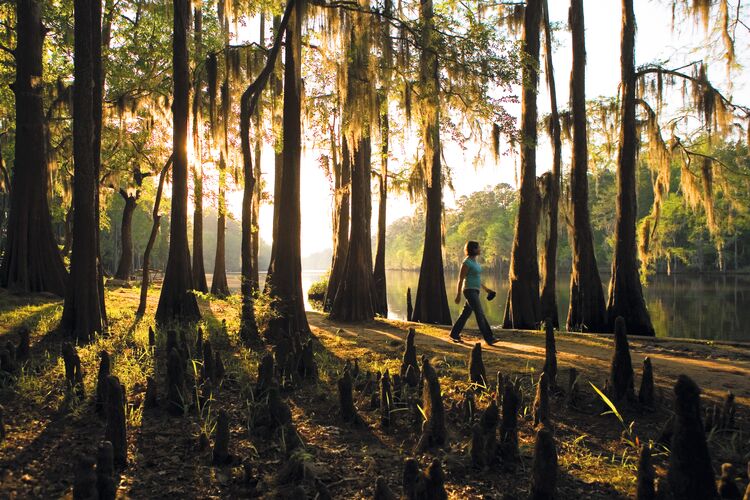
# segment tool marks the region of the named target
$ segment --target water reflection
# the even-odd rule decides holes
[[[750,341],[750,276],[740,275],[699,275],[679,274],[671,276],[656,276],[643,291],[657,336],[721,340],[739,340]],[[389,319],[406,319],[406,291],[409,286],[415,298],[419,271],[398,271],[392,270],[387,272]],[[485,284],[497,291],[497,297],[491,302],[487,302],[484,293],[482,300],[485,313],[492,326],[502,323],[504,306],[507,295],[507,275],[499,276],[489,273],[485,275]],[[566,318],[569,299],[569,275],[560,275],[557,281],[558,305],[561,322]],[[457,317],[463,304],[454,304],[456,272],[446,272],[446,281],[452,317]],[[326,271],[303,271],[302,284],[305,291],[324,275]],[[228,277],[231,289],[239,290],[239,279],[233,275]],[[467,328],[477,328],[473,315],[467,324]],[[602,274],[602,282],[607,286],[609,276]],[[310,307],[305,296],[306,307]],[[262,274],[261,281],[266,278]]]

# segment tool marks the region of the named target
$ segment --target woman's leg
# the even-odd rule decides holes
[[[479,296],[479,291],[472,291],[473,293],[467,295],[466,298],[475,314],[476,320],[481,333],[485,341],[489,344],[493,344],[494,338],[489,323],[484,315]]]
[[[458,317],[451,330],[450,337],[454,339],[459,339],[466,322],[470,316],[472,312],[472,308],[467,298],[467,300],[464,305],[464,307],[459,317]]]

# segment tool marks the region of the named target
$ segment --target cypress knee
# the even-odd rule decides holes
[[[654,383],[652,363],[648,356],[643,359],[643,371],[640,389],[638,395],[639,403],[644,406],[649,407],[653,407],[654,403]]]
[[[340,414],[343,421],[348,423],[359,424],[361,421],[354,404],[352,392],[352,381],[348,368],[338,381],[339,398],[340,408]]]
[[[497,425],[499,421],[499,411],[495,401],[492,400],[481,416],[479,423],[473,426],[472,431],[472,437],[471,456],[473,465],[477,467],[482,467],[491,465],[495,460],[497,448]]]
[[[634,401],[634,377],[626,330],[625,321],[622,317],[618,317],[615,321],[614,346],[614,352],[611,363],[609,383],[612,398],[617,402],[626,399],[629,401]]]
[[[554,325],[552,320],[548,318],[545,322],[545,362],[543,370],[547,377],[547,381],[550,388],[555,388],[556,386],[557,365],[556,350],[556,346],[554,332]]]
[[[373,500],[398,500],[398,498],[391,489],[388,485],[386,481],[382,476],[378,476],[376,480],[375,488],[373,496]]]
[[[406,298],[407,308],[407,321],[412,321],[413,314],[414,308],[413,310],[413,305],[411,291],[411,287],[407,288]]]
[[[212,457],[214,465],[221,465],[225,464],[230,460],[229,449],[229,441],[230,437],[229,430],[229,419],[225,410],[220,410],[217,420],[216,429],[216,434]]]
[[[647,445],[642,445],[640,452],[637,474],[637,485],[636,500],[655,500],[655,474],[651,459],[651,448]]]
[[[520,453],[518,445],[518,415],[521,396],[519,391],[510,381],[506,381],[503,394],[502,417],[500,431],[500,437],[501,455],[506,462],[513,463],[518,461],[520,457]]]
[[[556,449],[554,439],[550,430],[543,426],[537,431],[532,469],[532,480],[531,491],[529,497],[530,500],[553,500],[555,497],[558,465]]]
[[[152,409],[156,407],[158,398],[157,391],[157,386],[155,381],[152,377],[148,376],[146,379],[146,391],[144,401],[144,407],[147,409]]]
[[[403,357],[400,371],[400,375],[405,382],[412,387],[418,386],[420,374],[417,359],[415,343],[415,338],[416,332],[414,328],[409,328],[406,339]]]
[[[256,398],[262,395],[273,385],[274,375],[274,359],[272,354],[266,353],[262,358],[258,366],[258,376],[255,389],[255,394]]]
[[[381,426],[385,428],[390,427],[391,421],[391,412],[393,404],[393,398],[391,388],[391,381],[389,371],[387,370],[380,379],[380,416]]]
[[[150,347],[155,347],[156,342],[155,339],[155,333],[152,326],[149,326],[148,333],[148,343]]]
[[[226,369],[220,354],[218,351],[215,354],[214,365],[214,369],[216,381],[217,385],[222,382],[226,374]]]
[[[418,452],[422,452],[437,447],[445,446],[446,440],[445,416],[440,385],[437,374],[426,356],[422,356],[422,367],[423,389],[422,401],[425,415],[425,421],[423,424],[422,434],[416,448]]]
[[[121,471],[127,464],[127,443],[126,432],[125,409],[123,393],[123,388],[116,376],[108,376],[107,381],[106,416],[107,420],[105,432],[105,440],[112,444],[114,460],[114,465]]]
[[[750,500],[750,481],[747,486],[746,490],[744,494],[743,500]],[[748,462],[747,471],[747,475],[749,482],[750,480],[750,462]]]
[[[579,395],[578,374],[576,368],[570,367],[568,373],[568,391],[566,397],[566,406],[571,408],[575,408],[578,404],[579,400]]]
[[[70,394],[75,394],[78,398],[83,399],[84,395],[83,373],[82,371],[80,359],[76,350],[70,343],[65,342],[62,347],[62,353],[65,370],[66,385]]]
[[[496,375],[495,398],[496,404],[498,408],[502,407],[503,380],[503,375],[499,370]]]
[[[310,380],[318,380],[318,372],[317,365],[314,359],[314,353],[312,340],[309,340],[303,345],[300,360],[300,367],[299,372],[303,379]]]
[[[203,351],[203,343],[204,341],[203,336],[203,332],[202,327],[199,326],[197,331],[195,348],[195,352],[199,354],[204,352]]]
[[[735,428],[735,419],[736,409],[735,396],[730,390],[726,395],[722,405],[721,414],[719,425],[720,429],[730,430]]]
[[[104,441],[99,444],[97,451],[96,484],[99,497],[99,500],[114,500],[116,496],[116,483],[114,465],[114,450],[111,442]]]
[[[445,490],[445,477],[442,469],[440,459],[435,458],[428,467],[426,474],[428,480],[427,497],[432,500],[447,500],[448,496]]]
[[[717,497],[716,485],[701,418],[700,401],[700,389],[694,381],[685,375],[680,375],[674,387],[675,399],[675,416],[672,433],[668,477],[670,489],[675,498],[689,500],[712,499]]]
[[[74,472],[73,491],[73,500],[98,500],[97,483],[97,477],[94,468],[95,462],[93,458],[89,456],[80,456],[77,461]]]
[[[204,341],[202,357],[203,355],[203,364],[201,373],[203,382],[204,381],[208,380],[214,383],[215,379],[215,375],[214,364],[215,359],[213,353],[212,346],[209,340]]]
[[[482,357],[482,352],[481,343],[475,343],[475,344],[470,353],[469,366],[469,381],[473,384],[475,384],[480,387],[487,388],[487,381],[485,369]]]
[[[741,493],[734,480],[733,475],[733,467],[731,463],[724,463],[721,467],[721,475],[717,485],[718,492],[721,499],[726,499],[739,500],[741,497]]]
[[[534,426],[542,424],[549,425],[549,416],[550,411],[549,406],[549,385],[547,376],[545,372],[543,372],[540,377],[537,385],[537,389],[535,399],[533,403]]]
[[[184,413],[184,399],[187,395],[185,389],[185,384],[184,380],[185,374],[185,367],[178,350],[174,347],[169,353],[168,357],[167,372],[167,400],[169,413],[175,416],[182,416]]]
[[[30,357],[30,330],[25,326],[23,326],[18,330],[19,342],[16,352],[16,360],[20,362],[28,360]]]
[[[97,413],[103,413],[107,392],[107,380],[110,375],[111,367],[110,357],[107,351],[100,351],[100,363],[97,378],[96,396],[95,403],[95,408]]]

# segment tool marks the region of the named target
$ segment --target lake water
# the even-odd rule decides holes
[[[741,341],[750,341],[750,275],[699,275],[678,274],[671,276],[655,276],[644,289],[645,298],[657,336],[668,337]],[[391,271],[387,272],[389,319],[406,319],[406,291],[409,286],[412,290],[412,298],[415,299],[418,280],[418,271]],[[497,291],[497,296],[491,303],[482,298],[485,313],[493,326],[502,323],[505,302],[507,294],[507,275],[499,276],[485,276],[485,284]],[[559,275],[557,283],[559,317],[563,324],[566,318],[569,298],[569,276]],[[446,272],[446,280],[452,317],[456,319],[464,304],[457,305],[452,301],[457,272]],[[327,271],[303,271],[302,281],[305,294],[310,285],[325,275]],[[233,290],[239,290],[239,275],[229,275],[228,279]],[[466,325],[470,328],[477,328],[473,316]],[[605,297],[609,276],[601,275],[605,288]],[[307,309],[311,308],[305,296]]]

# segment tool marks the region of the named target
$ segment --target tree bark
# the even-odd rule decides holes
[[[149,282],[149,275],[150,255],[156,240],[159,229],[161,216],[159,212],[164,183],[169,169],[173,162],[174,155],[171,155],[162,169],[160,175],[152,213],[153,224],[147,244],[144,251],[142,266],[142,275],[139,306],[136,313],[136,317],[141,318],[145,313],[147,305],[147,298]]]
[[[426,220],[424,246],[412,321],[437,324],[450,325],[451,320],[445,284],[442,249],[442,173],[439,122],[439,75],[437,54],[434,42],[437,34],[433,27],[433,0],[423,0],[420,14],[423,25],[422,30],[422,52],[420,60],[420,81],[424,94],[424,98],[428,100],[427,110],[422,118],[422,137],[425,153],[423,160],[426,177]]]
[[[121,237],[122,251],[119,263],[115,274],[115,278],[121,280],[129,280],[132,274],[133,252],[132,229],[132,221],[134,212],[137,204],[138,194],[129,194],[121,188],[119,192],[123,199],[125,204],[123,210],[121,226]]]
[[[618,155],[615,235],[615,246],[607,307],[608,330],[613,332],[615,319],[619,316],[625,318],[627,330],[630,334],[654,335],[654,330],[643,297],[636,251],[636,228],[637,210],[636,187],[636,157],[638,140],[635,111],[636,99],[636,83],[634,53],[635,39],[635,18],[633,0],[622,0],[622,13],[621,65],[622,79],[620,148]]]
[[[93,126],[94,133],[93,150],[93,157],[95,172],[95,176],[97,180],[95,204],[96,222],[96,230],[97,280],[97,284],[99,291],[100,308],[103,327],[107,326],[107,319],[104,289],[104,268],[101,256],[100,231],[100,206],[101,152],[101,139],[103,120],[103,112],[105,69],[103,61],[102,30],[102,0],[92,0],[91,4],[92,62],[94,79],[93,86],[93,115],[94,119]]]
[[[16,4],[17,10],[16,80],[12,86],[15,96],[16,123],[15,160],[5,249],[0,270],[0,285],[25,292],[49,292],[61,296],[65,293],[66,271],[54,237],[47,196],[48,188],[44,115],[42,94],[43,48],[45,31],[41,19],[41,3],[36,0],[18,0]]]
[[[550,97],[551,112],[550,117],[550,126],[553,156],[553,163],[547,195],[547,210],[548,232],[546,236],[541,258],[542,288],[540,298],[541,315],[543,319],[551,319],[554,327],[559,328],[559,322],[556,298],[556,273],[558,238],[558,223],[561,173],[561,136],[560,119],[558,110],[555,79],[552,52],[552,38],[548,8],[548,0],[544,0],[543,5],[545,40],[545,70]]]
[[[375,292],[375,313],[383,317],[387,317],[388,313],[386,277],[385,266],[386,224],[387,195],[388,185],[387,178],[388,174],[389,134],[389,117],[387,108],[381,113],[380,120],[381,146],[381,170],[379,178],[378,228],[376,253],[373,277]]]
[[[201,319],[196,298],[191,292],[193,284],[187,234],[187,173],[188,169],[187,146],[187,136],[189,105],[189,76],[187,34],[189,11],[189,0],[174,0],[173,60],[174,80],[173,121],[173,178],[171,208],[170,241],[167,265],[156,316],[157,323],[165,324],[174,321],[189,322]]]
[[[567,330],[572,331],[604,332],[607,328],[604,296],[595,256],[588,201],[588,153],[585,87],[585,70],[586,60],[583,0],[572,0],[570,9],[569,22],[572,32],[573,46],[571,82],[571,102],[573,125],[573,145],[570,180],[573,231],[572,236],[572,265],[570,287],[570,302],[567,321]]]
[[[202,81],[197,71],[194,79],[192,112],[193,116],[192,131],[193,135],[194,161],[192,169],[194,187],[193,240],[192,266],[193,282],[193,288],[197,291],[204,293],[208,292],[208,289],[204,265],[203,238],[203,177],[202,154],[202,142],[203,132],[201,106]],[[200,60],[202,56],[202,8],[197,4],[194,10],[194,38],[196,54],[196,60]]]
[[[309,331],[304,305],[301,277],[301,255],[300,238],[301,232],[300,193],[301,121],[301,31],[304,9],[304,0],[290,1],[295,5],[286,27],[284,81],[282,166],[278,197],[273,202],[278,205],[278,219],[273,241],[273,258],[267,282],[270,286],[270,292],[278,317],[270,322],[269,329],[272,339],[277,338],[279,332],[296,334]]]
[[[278,234],[278,226],[279,214],[282,209],[277,202],[281,196],[281,192],[283,165],[282,147],[278,139],[278,135],[274,133],[274,181],[272,236]],[[283,70],[276,69],[270,74],[273,109],[272,116],[274,130],[280,130],[283,122],[283,113],[278,113],[278,99],[283,95]],[[274,267],[275,255],[275,245],[272,244],[268,272],[264,288],[267,292],[270,284],[269,277]],[[281,18],[278,16],[274,16],[273,21],[273,30],[276,35],[280,30]]]
[[[253,291],[257,291],[259,287],[259,263],[258,265],[260,243],[259,226],[260,207],[262,198],[261,170],[260,166],[262,159],[262,141],[260,132],[261,128],[260,117],[257,123],[257,137],[255,143],[255,162],[253,168],[253,176],[255,180],[252,187],[251,228],[251,244],[250,283]]]
[[[351,161],[346,138],[342,137],[342,144],[341,159],[338,161],[335,147],[332,147],[334,168],[334,183],[335,189],[333,219],[333,233],[334,237],[331,269],[324,304],[325,310],[329,313],[344,272],[349,242],[350,210],[351,180]],[[332,132],[331,144],[336,145],[335,133]]]
[[[89,341],[95,333],[101,333],[103,326],[99,282],[97,232],[97,205],[99,181],[97,175],[94,149],[95,136],[94,83],[94,41],[91,2],[86,0],[74,0],[74,75],[75,83],[73,91],[73,138],[74,174],[73,207],[74,213],[70,279],[67,286],[61,323],[61,328],[79,341]]]
[[[521,130],[522,135],[520,159],[521,163],[520,200],[511,255],[509,278],[509,287],[503,328],[530,329],[538,329],[541,313],[539,290],[539,269],[537,259],[537,244],[536,240],[538,215],[536,179],[537,109],[536,96],[538,85],[538,73],[537,68],[540,47],[539,32],[541,10],[541,0],[529,0],[525,9],[524,26],[524,52],[526,63],[523,68],[523,82]]]

